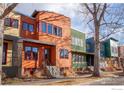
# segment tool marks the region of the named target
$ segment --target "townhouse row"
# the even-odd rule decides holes
[[[119,46],[119,44],[118,40],[117,40],[113,38],[109,38],[105,40],[100,43],[100,68],[104,70],[111,71],[118,70],[122,69],[122,62],[124,62],[124,46]],[[95,51],[94,43],[95,45],[94,39],[92,36],[90,39],[89,37],[86,41],[87,45],[87,52],[94,53]],[[94,62],[94,56],[90,55],[89,55],[88,59],[87,62],[88,60],[88,65],[91,66],[93,66]]]
[[[31,73],[32,73],[37,70],[46,69],[46,68],[51,71],[52,69],[57,70],[54,72],[58,73],[62,73],[61,74],[65,71],[80,71],[84,70],[87,66],[93,66],[94,62],[94,43],[93,38],[89,39],[86,40],[85,34],[80,32],[73,29],[71,29],[71,22],[70,18],[60,14],[54,12],[46,11],[34,11],[30,17],[25,15],[18,12],[13,11],[6,17],[4,23],[5,27],[4,36],[3,55],[2,62],[2,70],[7,76],[14,77],[14,76],[21,77],[25,76],[25,75],[27,71]],[[115,61],[117,57],[118,59],[117,40],[110,38],[106,43],[104,47],[105,47],[103,54],[103,58],[107,59],[111,58],[115,58]],[[124,58],[123,56],[124,52],[119,54],[121,55],[119,60],[121,60]],[[120,46],[121,51],[121,53],[123,49]]]

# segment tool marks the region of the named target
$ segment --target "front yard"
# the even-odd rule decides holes
[[[62,78],[56,79],[58,78],[48,79],[37,79],[31,78],[33,79],[29,78],[31,79],[20,79],[16,78],[10,79],[11,78],[4,80],[6,81],[2,81],[3,85],[103,85],[101,84],[108,85],[124,85],[124,83],[122,83],[124,79],[124,76],[120,76],[120,72],[103,72],[101,77],[92,77],[92,74],[90,74],[79,76],[74,77]]]

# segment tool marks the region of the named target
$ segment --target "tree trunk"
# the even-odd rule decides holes
[[[2,69],[2,57],[3,45],[3,32],[4,28],[3,23],[3,19],[0,19],[0,42],[1,40],[0,44],[1,42],[0,47],[0,83],[1,85],[1,81]]]
[[[99,36],[99,27],[97,22],[93,22],[95,23],[95,50],[94,63],[94,71],[93,76],[99,77],[100,75],[99,67],[100,53],[100,49]]]

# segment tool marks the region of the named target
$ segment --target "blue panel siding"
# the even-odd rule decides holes
[[[95,49],[95,47],[94,38],[92,37],[87,39],[86,40],[86,52],[94,53]]]

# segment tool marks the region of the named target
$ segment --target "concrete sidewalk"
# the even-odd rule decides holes
[[[18,78],[16,82],[16,79],[14,83],[13,79],[11,82],[4,84],[7,85],[87,85],[94,84],[94,82],[106,81],[106,80],[117,77],[119,76],[114,74],[119,72],[104,72],[102,76],[100,77],[92,77],[92,74],[87,74],[79,76],[67,77],[65,79],[65,77],[50,79],[22,79],[22,80],[18,82]]]

